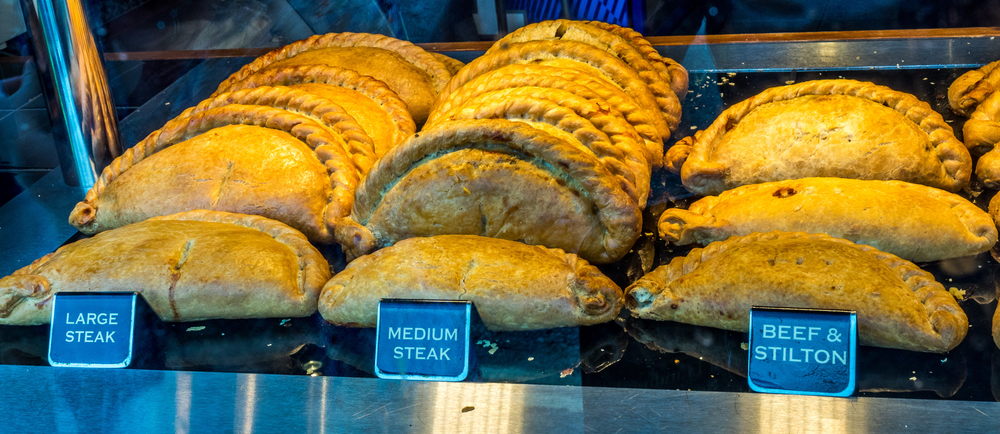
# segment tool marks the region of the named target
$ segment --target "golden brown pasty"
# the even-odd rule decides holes
[[[954,137],[951,127],[927,104],[908,94],[894,91],[886,87],[852,80],[818,80],[769,89],[724,111],[707,129],[683,140],[669,150],[666,157],[668,168],[680,171],[682,183],[689,191],[704,195],[716,194],[741,185],[808,177],[835,177],[860,179],[899,180],[926,185],[954,192],[968,184],[971,173],[971,158],[966,148]]]
[[[968,332],[968,319],[953,297],[931,275],[910,262],[867,246],[821,234],[791,233],[775,231],[734,238],[710,244],[705,249],[693,249],[688,256],[675,258],[669,264],[657,268],[626,289],[626,304],[635,316],[648,319],[665,320],[745,332],[749,330],[749,313],[752,306],[765,306],[853,310],[857,312],[859,338],[860,344],[926,352],[946,352],[959,344]]]
[[[996,145],[1000,140],[1000,92],[995,91],[981,102],[964,125],[963,129],[965,144],[972,152],[983,154],[979,159],[976,165],[976,177],[989,188],[996,189],[1000,188],[1000,150],[996,150]]]
[[[778,230],[792,232],[823,233],[874,247],[908,260],[921,262],[973,255],[989,250],[997,242],[997,230],[990,216],[975,205],[960,196],[930,187],[898,181],[870,181],[835,178],[805,178],[744,186],[696,201],[687,209],[669,209],[661,215],[658,226],[661,237],[667,242],[682,245],[696,242],[704,245],[731,237]]]
[[[573,254],[568,254],[560,250],[522,244],[517,242],[469,235],[444,235],[434,237],[409,239],[353,261],[325,285],[320,297],[319,309],[322,316],[331,323],[355,327],[375,327],[378,303],[382,298],[473,301],[485,325],[492,330],[530,330],[603,323],[612,320],[618,313],[622,305],[621,289],[595,267]]]
[[[366,76],[362,76],[352,70],[324,65],[298,66],[269,68],[251,75],[231,85],[227,91],[235,91],[263,86],[285,86],[309,92],[329,99],[341,106],[358,122],[373,141],[376,155],[380,157],[393,147],[400,143],[416,131],[416,126],[405,104],[396,93],[380,81]]]
[[[0,280],[0,324],[30,325],[50,323],[52,295],[61,292],[93,291],[114,292],[140,292],[159,317],[166,321],[310,316],[315,311],[320,288],[330,277],[329,267],[326,261],[301,233],[279,222],[261,217],[200,210],[155,218],[110,231],[67,245]]]
[[[441,53],[431,52],[430,54],[443,63],[447,68],[452,75],[456,74],[465,64],[462,62],[449,56],[445,55]]]
[[[648,149],[643,145],[639,136],[620,114],[611,112],[607,108],[576,96],[568,92],[554,89],[523,87],[488,92],[468,100],[464,105],[455,108],[439,117],[444,121],[467,119],[505,119],[524,122],[558,136],[593,153],[617,176],[622,177],[631,187],[628,191],[640,206],[644,208],[649,191],[651,168]],[[434,127],[430,123],[425,129]]]
[[[641,138],[647,150],[644,155],[654,168],[662,167],[663,142],[655,124],[647,113],[636,105],[633,99],[616,87],[602,80],[586,76],[574,70],[541,65],[530,64],[524,65],[519,64],[508,66],[480,75],[454,92],[439,100],[427,121],[427,125],[432,125],[453,109],[484,93],[515,88],[544,88],[565,91],[598,105],[603,110],[623,116]],[[623,127],[618,130],[629,131],[628,127]],[[663,117],[654,116],[662,122]],[[669,131],[663,124],[665,131]]]
[[[176,118],[183,118],[206,110],[235,104],[240,105],[252,105],[273,107],[303,115],[316,120],[336,137],[341,137],[345,142],[345,150],[350,156],[355,165],[362,174],[366,173],[376,158],[373,142],[364,130],[344,108],[327,98],[300,90],[282,86],[262,86],[233,92],[227,92],[203,101],[194,107],[185,110]]]
[[[353,70],[362,75],[373,77],[387,84],[405,102],[414,121],[418,126],[423,124],[436,97],[451,77],[447,66],[429,53],[410,42],[376,34],[344,32],[313,36],[282,47],[262,56],[245,66],[221,83],[215,94],[228,91],[231,85],[264,68],[283,66],[314,65],[329,65]]]
[[[448,95],[476,77],[485,73],[508,65],[532,63],[573,69],[592,76],[601,78],[618,87],[634,99],[653,116],[659,113],[670,130],[675,129],[679,121],[681,110],[679,101],[669,86],[662,83],[647,84],[632,67],[606,51],[585,43],[570,41],[553,41],[549,40],[507,44],[499,49],[476,59],[468,64],[452,79],[441,93]],[[664,137],[669,135],[660,133]]]
[[[310,118],[277,108],[258,106],[228,105],[170,121],[110,164],[70,215],[69,221],[83,233],[92,234],[157,216],[198,209],[203,209],[259,215],[278,220],[303,232],[311,240],[325,244],[333,241],[333,228],[338,220],[349,213],[360,174],[350,157],[325,128]]]
[[[948,90],[949,105],[954,112],[960,115],[968,117],[977,107],[981,102],[1000,87],[1000,61],[996,61],[975,70],[968,71],[953,82]]]
[[[686,93],[686,73],[684,79],[685,88],[681,90],[673,88],[674,81],[671,76],[671,72],[663,61],[653,62],[637,48],[638,42],[628,39],[644,40],[641,36],[629,35],[630,39],[618,32],[614,32],[587,22],[561,19],[530,24],[515,30],[496,42],[485,55],[507,48],[508,44],[535,41],[573,41],[589,44],[613,55],[632,67],[652,89],[666,84],[678,99],[678,93]]]
[[[641,224],[640,208],[623,189],[621,182],[594,156],[550,134],[521,123],[504,119],[449,121],[414,136],[379,160],[358,188],[352,213],[337,226],[336,237],[350,259],[408,238],[450,234],[469,234],[521,241],[574,253],[591,262],[606,263],[618,260],[630,249],[638,237]]]
[[[669,83],[679,100],[683,101],[688,93],[689,76],[687,71],[682,65],[670,58],[662,57],[649,41],[644,38],[640,33],[630,28],[622,27],[614,24],[598,21],[584,21],[588,24],[619,35],[627,42],[640,51],[644,56],[662,76],[664,68],[670,78]]]

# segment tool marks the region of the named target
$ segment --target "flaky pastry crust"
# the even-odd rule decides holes
[[[380,156],[416,132],[416,126],[403,100],[384,83],[371,77],[360,75],[352,70],[326,65],[302,65],[267,69],[251,75],[240,81],[233,83],[227,91],[234,91],[264,86],[298,86],[306,84],[315,84],[336,86],[359,93],[355,98],[367,98],[379,106],[391,119],[393,131],[384,138],[372,130],[373,126],[368,126],[366,130],[375,142],[376,155]],[[351,113],[357,120],[364,113]]]
[[[465,64],[462,62],[449,56],[445,55],[441,53],[431,52],[430,54],[443,63],[447,68],[449,72],[453,75],[457,73]]]
[[[139,291],[156,313],[165,321],[191,321],[222,318],[226,319],[301,316],[308,316],[315,312],[320,289],[330,278],[329,264],[301,233],[279,222],[261,217],[212,211],[196,210],[148,220],[113,230],[67,245],[0,280],[0,324],[27,325],[46,324],[50,322],[52,297],[59,292],[96,291]]]
[[[662,139],[649,115],[635,104],[633,100],[616,87],[600,80],[586,80],[579,72],[569,69],[530,64],[524,65],[519,64],[506,66],[479,76],[449,95],[442,95],[428,119],[427,125],[432,125],[454,108],[463,105],[471,99],[487,92],[523,87],[556,89],[566,91],[595,104],[608,106],[612,110],[619,112],[642,139],[645,146],[644,157],[651,162],[653,168],[662,167],[663,144]]]
[[[615,175],[623,178],[630,185],[626,191],[643,208],[649,192],[651,167],[646,150],[634,129],[618,113],[564,91],[543,88],[521,87],[488,92],[477,96],[442,116],[443,120],[504,118],[509,120],[526,121],[537,127],[542,123],[551,125],[573,135],[581,144],[593,152]]]
[[[259,210],[263,215],[280,221],[287,220],[317,242],[330,243],[333,239],[332,229],[340,219],[349,213],[359,178],[358,170],[340,142],[321,125],[308,117],[272,107],[235,105],[235,104],[203,111],[187,117],[174,119],[125,152],[105,168],[93,187],[87,193],[84,200],[76,205],[69,218],[70,223],[86,234],[92,234],[142,220],[151,216],[142,211],[144,201],[160,205],[168,203],[179,208],[173,212],[191,210],[184,196],[188,192],[180,192],[175,196],[167,198],[137,197],[115,198],[126,201],[102,212],[103,194],[121,175],[166,148],[193,138],[217,128],[232,125],[251,125],[286,132],[310,148],[329,177],[329,191],[322,214],[308,217],[317,223],[311,224],[302,223],[300,215],[284,215],[281,208]],[[244,212],[252,210],[253,206],[240,210]],[[260,187],[265,188],[267,183],[262,183]],[[234,142],[233,147],[241,146]]]
[[[793,232],[823,233],[873,247],[911,261],[924,262],[978,254],[988,250],[997,242],[997,229],[989,215],[961,196],[930,187],[898,181],[870,181],[835,178],[804,178],[743,186],[696,201],[687,209],[669,209],[661,215],[658,225],[661,238],[667,242],[682,245],[693,243],[706,244],[756,232],[784,231]]]
[[[968,184],[971,173],[971,157],[965,147],[954,137],[951,127],[927,104],[908,94],[870,83],[847,80],[819,80],[771,88],[724,111],[708,128],[680,141],[667,152],[667,167],[680,169],[682,182],[687,189],[698,194],[715,194],[740,185],[811,176],[827,176],[864,179],[896,179],[956,191]],[[896,122],[880,106],[886,106],[903,118]],[[788,108],[816,110],[818,115],[803,115]],[[775,143],[777,132],[789,136],[789,142]],[[754,118],[754,127],[740,128],[741,121]],[[860,125],[837,124],[842,119],[855,119]],[[757,118],[755,114],[779,110],[769,114],[778,118]],[[782,116],[793,117],[789,124],[783,123]],[[795,147],[801,143],[807,144],[800,150]],[[722,163],[718,160],[741,159]],[[772,134],[768,128],[781,130]],[[730,148],[719,148],[723,143]]]
[[[1000,61],[995,61],[978,69],[969,71],[958,78],[950,85],[948,91],[949,105],[954,112],[960,115],[968,117],[974,111],[981,102],[1000,87]]]
[[[389,298],[444,300],[472,300],[488,329],[493,330],[531,330],[603,323],[612,320],[618,313],[622,305],[621,289],[593,266],[573,254],[568,254],[561,250],[528,245],[512,241],[469,235],[441,235],[436,237],[411,238],[353,261],[325,285],[320,296],[319,309],[324,319],[333,324],[356,327],[375,327],[379,300]]]
[[[261,86],[221,94],[203,101],[194,107],[186,109],[177,118],[181,118],[210,109],[234,104],[243,105],[256,105],[273,107],[307,116],[329,127],[330,131],[343,138],[346,142],[345,151],[349,153],[355,165],[362,174],[366,173],[375,160],[374,143],[357,121],[339,105],[327,98],[284,86]]]
[[[996,150],[996,145],[1000,140],[1000,91],[994,91],[979,104],[964,125],[963,129],[965,144],[972,152],[984,154],[978,159],[976,167],[977,178],[989,188],[994,189],[1000,188],[1000,150]]]
[[[352,215],[336,228],[336,237],[349,257],[356,257],[411,237],[461,233],[517,240],[575,253],[591,262],[613,262],[626,254],[638,237],[641,224],[640,208],[622,189],[619,182],[597,158],[549,134],[519,122],[492,119],[447,122],[417,135],[379,160],[358,188]]]
[[[657,268],[626,289],[626,306],[639,318],[667,320],[745,332],[749,330],[749,313],[752,306],[842,309],[857,311],[860,344],[927,352],[946,352],[958,345],[968,332],[968,319],[953,297],[931,275],[910,262],[871,247],[821,234],[791,233],[775,231],[734,238],[693,250],[685,257],[674,258],[671,263]]]
[[[657,115],[654,107],[659,108],[659,113],[672,131],[678,125],[681,111],[679,100],[669,87],[658,83],[650,86],[626,63],[603,50],[588,44],[571,41],[534,41],[521,43],[511,43],[487,55],[482,56],[469,63],[452,79],[441,93],[450,94],[479,75],[512,64],[534,63],[553,64],[597,72],[631,96],[643,107],[649,110],[650,117]]]

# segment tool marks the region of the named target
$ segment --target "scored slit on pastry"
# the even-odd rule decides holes
[[[324,65],[309,65],[265,69],[231,85],[227,91],[234,91],[262,86],[285,86],[313,93],[330,99],[340,105],[357,120],[374,142],[376,156],[380,157],[411,135],[416,132],[416,126],[402,99],[382,82],[347,69]]]
[[[196,209],[206,209],[260,215],[281,221],[301,231],[317,243],[333,242],[333,228],[341,218],[349,213],[360,173],[344,149],[324,127],[310,118],[278,108],[259,106],[227,105],[170,121],[110,164],[70,214],[69,221],[83,233],[92,234],[157,216]]]
[[[634,45],[622,35],[585,22],[561,19],[530,24],[513,31],[496,42],[484,55],[488,55],[499,50],[506,49],[509,44],[533,41],[570,41],[586,43],[609,53],[620,59],[633,68],[650,87],[658,89],[662,85],[667,86],[674,95],[661,95],[665,98],[673,97],[679,99],[670,71],[663,62],[657,62],[656,66]],[[685,76],[685,88],[679,92],[687,93]]]
[[[227,319],[308,316],[315,312],[320,290],[330,277],[329,264],[301,233],[279,222],[257,216],[198,210],[151,219],[105,232],[67,245],[0,280],[0,324],[25,325],[46,324],[50,322],[52,297],[59,292],[114,291],[139,292],[160,318],[166,321],[195,321],[209,319]]]
[[[847,80],[818,80],[769,89],[724,111],[708,128],[678,142],[666,153],[667,167],[680,173],[684,187],[697,194],[716,194],[741,185],[807,177],[832,177],[904,181],[926,185],[955,192],[967,185],[971,174],[971,157],[967,149],[954,137],[951,127],[927,104],[908,94],[870,83]]]
[[[194,107],[185,110],[177,118],[183,118],[203,111],[228,105],[256,105],[273,107],[304,115],[318,121],[336,135],[342,137],[346,141],[345,151],[350,154],[352,160],[362,175],[366,173],[375,160],[374,143],[364,130],[344,108],[327,98],[309,92],[282,86],[263,86],[230,92],[226,92],[203,101]]]
[[[479,76],[447,96],[442,95],[428,119],[427,125],[432,125],[454,108],[483,93],[521,87],[536,87],[566,91],[596,104],[603,104],[620,113],[642,139],[646,149],[644,155],[654,169],[662,168],[663,141],[652,118],[636,104],[634,100],[618,88],[602,80],[587,76],[575,70],[534,64],[506,66]],[[662,121],[662,117],[655,115],[655,119]]]
[[[692,203],[688,209],[668,209],[660,217],[658,226],[661,238],[667,242],[682,245],[694,243],[705,244],[751,233],[774,231],[821,233],[872,246],[911,261],[924,262],[973,255],[989,250],[997,242],[997,230],[991,217],[972,203],[958,195],[930,187],[898,181],[871,181],[835,178],[805,178],[742,186]]]
[[[362,75],[373,77],[387,84],[404,101],[416,125],[423,124],[437,95],[444,87],[451,77],[448,67],[432,55],[410,42],[376,34],[343,32],[312,36],[277,49],[258,58],[243,67],[220,84],[214,95],[227,91],[231,85],[265,68],[283,66],[312,65],[328,65],[351,69]]]
[[[486,327],[492,330],[531,330],[603,323],[612,320],[623,306],[621,289],[596,268],[577,256],[560,250],[528,245],[512,241],[469,235],[441,235],[436,237],[411,238],[353,261],[325,285],[320,296],[319,310],[325,320],[334,324],[356,327],[375,327],[379,299],[389,298],[473,301]]]
[[[490,71],[512,64],[540,64],[575,69],[585,74],[601,78],[618,87],[633,98],[652,116],[660,115],[666,124],[668,131],[660,131],[661,137],[668,137],[671,130],[677,127],[681,112],[679,101],[671,89],[662,83],[647,84],[634,69],[618,58],[592,45],[571,41],[531,41],[533,42],[512,43],[488,55],[481,56],[468,64],[452,79],[441,93],[446,95],[451,93],[478,76]]]
[[[512,240],[564,250],[596,263],[614,262],[626,254],[638,237],[641,224],[640,208],[621,187],[621,182],[592,153],[583,151],[559,138],[523,123],[499,119],[448,121],[418,134],[379,160],[358,188],[352,213],[337,226],[336,237],[349,258],[357,257],[407,238],[448,234],[472,234]]]
[[[1000,61],[995,61],[980,68],[967,72],[958,78],[949,86],[948,93],[949,105],[954,112],[960,115],[968,117],[978,106],[986,98],[1000,88]]]
[[[967,317],[952,295],[929,274],[910,262],[871,247],[822,234],[791,233],[775,231],[732,238],[693,250],[685,257],[674,258],[668,265],[658,267],[626,289],[626,306],[639,318],[671,321],[748,332],[750,307],[757,306],[853,310],[857,312],[859,340],[860,344],[926,352],[947,352],[963,341],[969,327]]]

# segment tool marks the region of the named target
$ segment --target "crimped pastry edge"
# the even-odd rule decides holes
[[[588,24],[617,34],[622,37],[640,51],[654,67],[659,68],[658,64],[662,64],[669,74],[669,82],[678,99],[682,101],[685,99],[688,92],[689,82],[689,75],[687,70],[681,64],[670,58],[666,57],[662,57],[659,53],[643,35],[633,29],[599,21],[584,21]]]
[[[793,232],[774,231],[765,233],[755,233],[740,237],[733,237],[724,241],[714,242],[703,248],[693,249],[687,256],[674,258],[669,264],[663,266],[641,278],[624,290],[626,307],[639,317],[644,317],[633,293],[640,290],[647,292],[646,297],[652,297],[650,290],[641,285],[645,285],[662,290],[664,286],[693,271],[702,263],[732,248],[756,242],[800,238],[832,242],[852,247],[868,254],[894,271],[907,286],[915,293],[925,309],[929,323],[944,345],[935,352],[944,352],[952,349],[964,339],[968,329],[968,320],[963,310],[954,303],[954,298],[934,277],[911,262],[869,246],[855,243],[823,234],[811,234],[803,232]],[[663,282],[658,282],[652,278],[653,273],[662,274]],[[948,314],[959,321],[955,324],[948,324]],[[946,337],[945,333],[954,334]]]
[[[416,125],[406,105],[398,95],[383,82],[372,77],[361,75],[352,70],[326,65],[302,65],[282,67],[260,71],[232,84],[227,91],[233,91],[268,85],[279,85],[288,86],[306,83],[326,84],[341,87],[355,91],[370,99],[381,107],[393,121],[396,131],[392,146],[396,146],[408,137],[416,132]]]
[[[620,59],[635,70],[644,81],[653,89],[660,84],[667,86],[680,103],[680,98],[674,89],[670,73],[663,62],[653,62],[639,50],[635,43],[621,34],[599,26],[593,25],[589,22],[558,19],[529,24],[508,34],[496,42],[485,54],[486,55],[501,49],[505,49],[511,43],[548,40],[561,42],[568,41],[587,43],[607,52]],[[583,33],[586,37],[577,39],[573,39],[574,33],[570,29]]]
[[[302,233],[281,222],[259,216],[204,210],[193,210],[148,219],[145,221],[195,221],[230,224],[256,230],[269,235],[295,253],[298,258],[299,269],[302,277],[298,279],[298,288],[301,295],[308,297],[310,293],[315,293],[317,301],[322,287],[331,277],[329,265],[324,257],[313,247]],[[0,290],[22,288],[28,285],[37,286],[30,297],[22,296],[15,300],[9,301],[0,307],[5,315],[0,318],[7,318],[20,303],[29,298],[39,299],[35,304],[40,307],[49,302],[52,295],[48,279],[34,272],[65,249],[71,248],[74,244],[67,244],[50,253],[15,271],[9,276],[0,279]],[[16,325],[37,325],[35,324],[12,324]]]
[[[948,91],[949,106],[955,113],[967,117],[976,110],[978,106],[983,100],[1000,87],[1000,61],[995,61],[977,69],[969,71],[959,77],[949,86]]]
[[[477,239],[482,243],[504,244],[513,245],[533,251],[540,255],[546,255],[566,264],[573,271],[574,279],[569,289],[576,301],[579,315],[575,325],[591,325],[601,323],[606,321],[586,321],[611,313],[614,317],[624,305],[623,293],[620,288],[596,267],[577,255],[555,248],[525,244],[515,241],[470,235],[440,235],[432,237],[417,237],[403,240],[394,245],[359,257],[349,263],[343,271],[333,276],[324,286],[319,297],[319,309],[321,314],[331,304],[328,299],[335,293],[348,286],[358,273],[371,266],[377,266],[382,257],[399,249],[405,249],[412,245],[428,242],[446,241],[457,237],[469,239]],[[516,330],[521,331],[537,329],[537,327],[525,327],[523,320],[510,324],[487,324],[491,330],[500,331]],[[327,321],[339,326],[356,327],[375,327],[375,323],[363,322],[337,322],[329,320],[323,315]],[[612,284],[611,289],[590,283],[598,278]],[[616,299],[610,301],[607,294],[601,289],[610,289]],[[460,293],[456,299],[462,300]]]
[[[243,67],[221,83],[213,95],[227,91],[232,84],[276,62],[287,59],[303,52],[317,49],[341,47],[365,47],[382,49],[394,52],[410,63],[422,70],[430,76],[437,92],[441,91],[451,77],[448,67],[439,60],[421,48],[409,42],[378,34],[345,32],[316,35],[292,43],[274,50],[256,59]]]
[[[219,94],[183,111],[177,118],[185,117],[210,109],[233,104],[242,105],[258,105],[274,107],[307,116],[328,126],[343,137],[347,145],[345,149],[350,155],[357,168],[362,174],[366,173],[377,158],[374,151],[374,144],[366,132],[344,108],[327,98],[304,91],[283,86],[261,86]]]
[[[650,108],[655,106],[670,130],[675,129],[679,123],[681,111],[679,101],[669,86],[649,85],[629,65],[605,51],[588,44],[571,41],[534,41],[530,42],[508,44],[506,48],[478,58],[469,63],[452,79],[441,93],[449,94],[479,75],[522,60],[556,58],[568,59],[587,64],[603,72],[608,78],[636,100],[641,107]],[[656,115],[657,111],[651,111],[650,116]]]
[[[463,66],[464,68],[465,63],[444,54],[435,52],[430,52],[430,54],[443,63],[452,75],[456,74]]]
[[[441,116],[443,120],[496,118],[499,113],[507,119],[517,119],[546,123],[570,133],[591,150],[616,176],[620,177],[629,184],[622,187],[644,209],[649,192],[651,165],[646,157],[645,146],[639,143],[639,136],[629,137],[628,130],[632,128],[619,113],[613,113],[591,102],[565,91],[539,88],[521,87],[488,92],[478,95]]]
[[[775,181],[766,183],[744,185],[724,192],[719,195],[705,197],[691,204],[687,210],[674,208],[666,210],[660,217],[657,225],[661,238],[668,243],[683,245],[696,242],[706,244],[705,240],[686,232],[697,231],[697,226],[714,227],[715,221],[712,209],[719,204],[761,190],[769,190],[790,183],[808,183],[812,180],[838,180],[838,178],[799,178],[801,179]],[[944,203],[949,209],[963,224],[971,236],[984,239],[983,247],[976,253],[980,253],[989,249],[997,240],[996,226],[990,220],[990,227],[985,228],[992,237],[976,235],[984,229],[972,226],[976,220],[988,219],[979,207],[956,194],[932,187],[903,181],[860,180],[848,179],[844,181],[854,182],[868,186],[886,186],[890,188],[903,188],[917,192],[937,201]],[[695,229],[687,229],[690,224]]]
[[[516,154],[525,154],[549,164],[548,170],[556,169],[567,173],[564,177],[570,185],[574,184],[597,206],[599,220],[605,229],[604,246],[609,259],[624,255],[638,237],[641,226],[641,214],[638,206],[619,186],[613,175],[593,156],[578,152],[576,148],[549,134],[518,122],[494,119],[453,121],[440,124],[433,129],[416,134],[405,143],[394,149],[379,160],[357,188],[352,213],[336,227],[335,236],[349,257],[357,257],[370,252],[376,247],[378,234],[373,234],[364,226],[380,204],[384,194],[401,178],[427,157],[465,149],[480,147],[488,143],[505,147]]]
[[[127,150],[104,169],[92,188],[87,193],[84,200],[78,203],[70,214],[69,222],[82,232],[91,235],[103,229],[97,227],[96,213],[100,211],[93,205],[105,188],[119,176],[140,162],[161,150],[221,126],[237,124],[249,124],[267,128],[275,128],[287,132],[307,145],[326,168],[330,179],[333,194],[324,211],[324,227],[320,227],[319,241],[329,243],[333,241],[333,228],[340,219],[348,214],[353,202],[354,190],[358,183],[358,171],[350,157],[332,135],[317,122],[307,117],[277,108],[261,106],[229,105],[200,112],[190,116],[171,120],[159,130],[153,132],[136,145]]]
[[[916,124],[928,136],[935,151],[935,155],[945,170],[949,182],[939,187],[951,191],[958,191],[969,183],[971,175],[971,157],[964,145],[955,138],[953,131],[943,118],[926,103],[907,93],[896,91],[890,88],[872,83],[841,79],[837,80],[818,80],[770,88],[725,110],[709,127],[679,141],[668,151],[667,158],[675,158],[665,163],[670,169],[681,167],[682,179],[698,178],[698,182],[709,182],[713,179],[724,178],[728,169],[721,164],[701,159],[700,154],[709,153],[722,139],[724,135],[749,113],[759,107],[769,103],[788,100],[809,95],[842,95],[862,98],[888,106]],[[689,186],[690,182],[684,182],[686,189],[702,193],[702,189]]]
[[[505,66],[478,76],[449,95],[441,95],[426,123],[425,128],[439,122],[444,115],[456,107],[463,105],[471,99],[483,93],[519,87],[536,87],[563,90],[589,101],[599,104],[607,104],[621,115],[633,128],[643,141],[641,151],[645,159],[650,162],[653,168],[662,167],[663,141],[656,124],[645,111],[635,104],[633,99],[616,87],[610,85],[599,89],[577,82],[562,75],[576,76],[576,71],[543,65],[525,64]],[[618,94],[609,97],[609,93]]]

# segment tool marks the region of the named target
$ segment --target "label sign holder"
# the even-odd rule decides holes
[[[133,356],[133,344],[135,333],[136,301],[139,294],[132,292],[110,292],[104,293],[64,292],[53,295],[48,352],[48,361],[51,366],[60,367],[105,368],[123,368],[131,364]]]
[[[375,373],[377,377],[385,379],[436,381],[463,381],[469,373],[470,337],[472,318],[472,303],[467,301],[391,299],[384,299],[379,302],[376,332]]]
[[[855,311],[797,308],[765,307],[753,306],[750,315],[750,345],[748,369],[748,384],[753,391],[768,393],[847,397],[854,393],[856,386],[857,334],[857,319]]]

